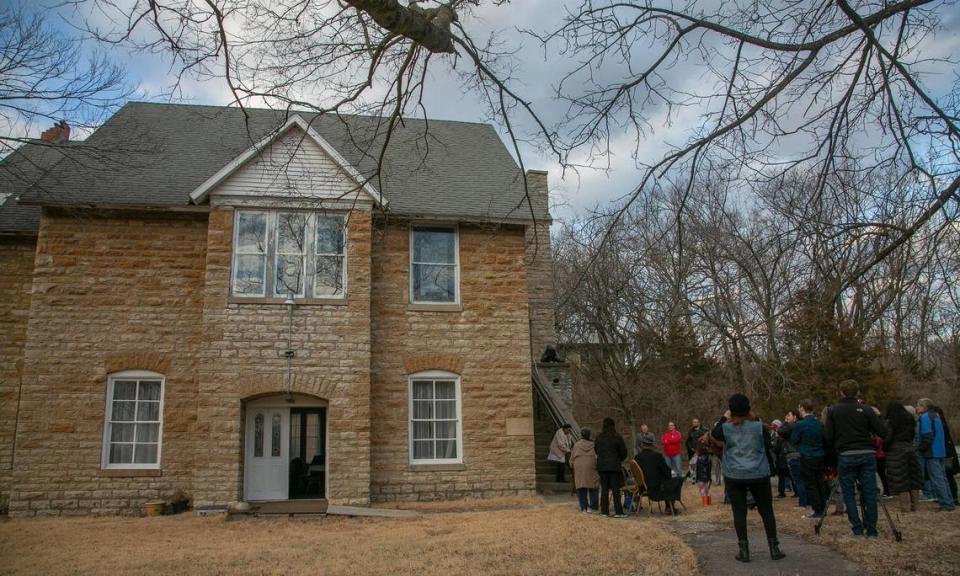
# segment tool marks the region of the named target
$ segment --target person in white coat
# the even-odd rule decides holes
[[[565,473],[569,463],[573,440],[572,428],[570,424],[564,424],[557,431],[550,445],[548,457],[548,461],[556,463],[556,474],[555,478],[557,482],[565,482]]]

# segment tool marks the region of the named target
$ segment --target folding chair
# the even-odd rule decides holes
[[[635,460],[631,459],[629,465],[630,472],[634,479],[635,484],[631,489],[632,497],[637,504],[637,514],[642,507],[642,497],[647,495],[648,501],[648,505],[647,509],[649,517],[652,504],[649,495],[649,491],[645,482],[645,478],[642,469]]]

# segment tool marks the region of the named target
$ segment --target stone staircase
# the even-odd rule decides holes
[[[535,391],[534,396],[534,417],[536,486],[538,492],[544,494],[569,494],[573,492],[574,486],[572,479],[572,473],[568,470],[565,476],[567,482],[559,483],[555,481],[555,464],[547,460],[550,444],[557,429],[556,417],[552,413],[544,398]]]

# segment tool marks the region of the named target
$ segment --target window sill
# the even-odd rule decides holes
[[[111,468],[109,469],[103,469],[99,470],[99,476],[104,477],[117,477],[121,478],[128,477],[162,477],[162,469],[133,469]]]
[[[286,298],[270,298],[252,297],[248,298],[242,297],[227,297],[227,304],[279,305],[285,305]],[[299,298],[294,300],[296,306],[316,306],[321,305],[342,306],[346,306],[348,302],[347,298]]]
[[[427,472],[450,471],[462,471],[466,470],[466,465],[462,463],[438,464],[409,464],[408,471],[415,472]]]
[[[454,312],[454,313],[463,311],[462,304],[435,304],[411,303],[407,305],[407,311],[418,312],[448,312],[446,313]]]

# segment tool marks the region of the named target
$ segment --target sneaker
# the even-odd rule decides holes
[[[863,533],[851,532],[850,537],[855,538],[863,538],[865,537]]]
[[[921,502],[931,502],[936,501],[936,498],[931,495],[921,495],[920,499],[918,500]]]
[[[867,538],[879,538],[879,534],[876,532],[869,532],[864,536]]]
[[[802,514],[802,518],[809,519],[818,519],[823,518],[823,514],[814,512],[810,512],[803,515]]]
[[[617,514],[613,516],[613,518],[618,519],[623,519],[628,517],[624,514]]]

